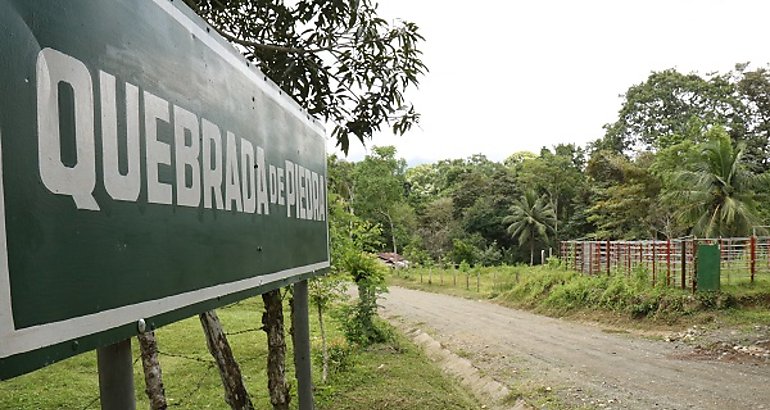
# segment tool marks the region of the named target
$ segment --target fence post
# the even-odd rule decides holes
[[[751,282],[753,283],[754,281],[756,265],[756,236],[752,235],[750,238],[750,262]]]
[[[466,280],[466,290],[469,290],[469,280],[470,274],[469,272],[465,272]]]
[[[666,248],[666,262],[667,266],[666,281],[666,286],[670,286],[671,282],[671,243],[670,239],[667,239]]]
[[[608,239],[606,242],[606,246],[607,266],[607,273],[608,277],[610,275],[611,267],[611,243]]]
[[[656,248],[657,250],[656,244],[657,240],[653,239],[652,244],[652,286],[654,287],[656,284],[656,274],[657,276],[656,263],[657,255]]]
[[[580,273],[585,273],[585,269],[584,265],[585,261],[585,253],[584,255],[585,249],[585,242],[581,242],[580,245],[580,257],[579,261],[580,269],[579,268]],[[577,255],[577,247],[576,249],[576,257]]]
[[[597,275],[601,273],[602,269],[601,258],[601,242],[597,242],[596,251],[596,271]]]
[[[697,291],[697,265],[696,261],[697,255],[697,240],[693,238],[692,243],[692,268],[693,272],[692,279],[692,290],[693,294]]]
[[[588,242],[589,247],[589,251],[588,260],[589,264],[588,271],[589,275],[593,275],[593,259],[594,255],[593,248],[593,242]]]
[[[626,248],[626,257],[627,273],[627,277],[630,276],[631,272],[631,268],[632,252],[631,243],[627,241]]]
[[[576,242],[571,242],[572,246],[572,264],[573,264],[572,268],[575,270],[577,270],[577,246]]]
[[[686,267],[687,261],[686,263],[687,255],[686,244],[686,240],[680,240],[681,266],[681,286],[682,290],[686,289]]]

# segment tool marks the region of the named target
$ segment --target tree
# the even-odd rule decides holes
[[[509,208],[510,214],[503,219],[503,224],[507,226],[507,231],[512,237],[517,239],[520,246],[529,244],[530,256],[530,266],[534,265],[534,249],[536,241],[539,238],[547,241],[549,232],[553,232],[553,227],[556,218],[553,210],[544,195],[539,197],[533,190],[527,190],[522,197],[514,201],[513,205]]]
[[[592,201],[587,212],[587,220],[596,227],[588,236],[599,240],[616,239],[624,239],[631,240],[655,237],[657,233],[652,220],[656,207],[656,202],[660,189],[660,181],[650,170],[653,154],[646,152],[638,155],[633,161],[620,154],[608,151],[600,151],[593,154],[586,169],[593,183]]]
[[[379,261],[375,260],[370,253],[380,246],[380,226],[347,211],[346,200],[334,192],[330,192],[328,198],[330,206],[329,213],[329,225],[331,261],[331,274],[327,277],[311,282],[311,297],[318,310],[319,322],[323,330],[323,311],[337,296],[344,286],[339,282],[342,277],[347,276],[354,280],[358,288],[358,302],[351,308],[343,309],[343,329],[349,340],[364,344],[381,341],[384,336],[382,329],[375,325],[373,318],[376,314],[378,295],[386,291],[383,268]],[[323,374],[326,374],[328,357],[324,346],[324,363]],[[325,331],[322,330],[322,343],[325,347]]]
[[[569,218],[570,212],[569,208],[564,205],[569,205],[583,182],[584,178],[582,171],[583,153],[581,149],[571,144],[555,146],[555,153],[544,147],[539,157],[521,161],[518,167],[519,179],[526,186],[537,191],[546,193],[550,204],[555,213],[554,234],[557,240],[559,239],[559,230],[560,222]]]
[[[709,237],[724,236],[747,236],[753,227],[761,224],[757,211],[754,189],[761,183],[768,184],[766,175],[761,177],[754,174],[747,170],[744,160],[745,145],[741,143],[734,146],[723,127],[713,127],[707,134],[707,141],[700,146],[700,153],[693,171],[685,170],[678,172],[675,177],[676,188],[670,194],[681,206],[680,217],[687,223],[691,224],[693,235]]]
[[[367,155],[364,160],[356,164],[354,171],[354,190],[353,205],[358,216],[381,225],[388,237],[386,241],[390,244],[393,252],[398,253],[398,245],[403,236],[399,237],[399,227],[414,220],[413,210],[409,207],[405,207],[405,180],[404,176],[406,163],[403,159],[397,159],[395,147],[391,146],[384,147],[373,147],[371,154]]]
[[[328,190],[344,199],[344,203],[351,214],[356,214],[353,208],[353,198],[355,194],[354,168],[355,164],[339,158],[334,154],[327,157],[327,178]]]
[[[425,208],[423,214],[420,218],[420,224],[417,232],[421,239],[425,249],[434,260],[438,260],[452,249],[452,238],[456,230],[459,229],[458,223],[452,218],[452,211],[453,207],[451,198],[443,197],[430,202]]]
[[[324,317],[324,314],[335,301],[342,299],[346,286],[344,281],[339,275],[333,274],[328,274],[323,276],[313,278],[309,282],[309,296],[311,305],[315,306],[318,315],[319,329],[321,340],[322,362],[322,369],[321,382],[326,383],[328,375],[329,363],[329,357],[327,339]]]
[[[730,76],[714,74],[704,78],[695,73],[683,74],[673,69],[658,72],[653,72],[645,82],[630,87],[624,95],[624,102],[618,114],[618,120],[612,124],[605,125],[606,135],[596,148],[608,149],[618,152],[640,149],[663,148],[661,138],[675,134],[683,135],[696,118],[701,126],[700,132],[705,131],[707,126],[713,124],[722,124],[733,138],[740,139],[746,135],[746,122],[745,107],[736,93],[735,85],[730,80]]]
[[[753,167],[755,172],[767,172],[770,168],[770,71],[766,68],[760,68],[753,70],[747,70],[748,64],[737,64],[735,70],[741,74],[734,74],[737,90],[746,109],[747,137],[743,139],[747,142],[746,163]]]
[[[415,23],[399,20],[392,24],[377,15],[377,4],[369,0],[302,0],[287,2],[279,0],[184,0],[186,4],[210,23],[212,27],[233,44],[268,77],[293,98],[313,116],[334,124],[332,134],[343,151],[347,153],[351,135],[363,142],[384,125],[392,127],[394,132],[402,134],[419,120],[419,115],[404,97],[405,90],[418,85],[420,77],[428,70],[421,60],[420,46],[423,39]]]

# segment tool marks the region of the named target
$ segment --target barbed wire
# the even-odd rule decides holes
[[[184,396],[182,396],[187,398],[192,399],[193,395],[197,393],[202,387],[204,382],[209,375],[208,373],[215,365],[214,361],[207,364],[206,369],[196,384],[195,388],[189,393]],[[170,406],[181,406],[185,403],[184,398],[169,405]]]
[[[180,358],[198,362],[208,364],[214,364],[216,363],[212,360],[208,360],[202,359],[198,357],[190,356],[182,354],[172,353],[163,352],[159,350],[158,353],[160,355],[169,357]]]
[[[247,333],[255,332],[264,330],[264,327],[261,327],[257,328],[251,328],[243,330],[231,332],[224,332],[225,336],[233,336],[242,334]]]

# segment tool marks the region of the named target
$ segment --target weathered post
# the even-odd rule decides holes
[[[157,340],[153,330],[144,331],[140,328],[140,332],[137,336],[140,346],[140,351],[145,380],[145,392],[150,403],[150,410],[166,410],[168,406],[165,395],[165,391],[162,378],[162,373],[158,357],[158,353]],[[142,320],[140,327],[146,326]]]
[[[606,250],[607,262],[606,267],[608,277],[609,276],[611,272],[611,243],[608,239],[606,242]]]
[[[114,344],[97,349],[97,361],[101,406],[102,410],[135,410],[136,406],[135,401],[131,344],[130,338]]]
[[[211,310],[203,313],[199,314],[199,319],[203,329],[208,349],[215,361],[218,368],[224,391],[224,398],[226,403],[234,410],[251,410],[253,407],[250,397],[245,387],[239,365],[235,359],[233,353],[215,310]]]
[[[267,334],[268,350],[267,364],[268,386],[270,400],[274,410],[288,410],[291,398],[290,393],[290,386],[286,380],[285,369],[286,339],[285,341],[282,296],[279,288],[262,294],[264,310],[262,317],[263,331]]]
[[[466,282],[466,290],[469,290],[469,280],[470,274],[469,272],[465,272]]]

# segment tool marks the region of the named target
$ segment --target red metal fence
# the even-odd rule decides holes
[[[752,237],[741,238],[697,239],[693,238],[659,241],[565,241],[561,243],[561,258],[567,267],[588,274],[601,274],[622,273],[629,275],[636,270],[640,269],[648,273],[652,284],[664,283],[669,286],[692,287],[695,272],[694,257],[698,244],[716,244],[720,246],[722,280],[731,283],[747,280],[753,282],[758,275],[770,275],[770,237]]]

